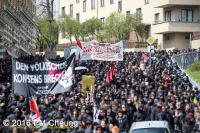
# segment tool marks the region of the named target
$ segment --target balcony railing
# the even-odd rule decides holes
[[[153,21],[152,25],[153,23],[153,25],[165,23],[175,22],[177,23],[181,22],[179,23],[200,23],[200,18],[194,18],[190,19],[184,18],[164,18],[163,20]]]
[[[154,0],[154,7],[159,8],[165,8],[175,6],[199,6],[200,5],[200,1],[198,0]]]

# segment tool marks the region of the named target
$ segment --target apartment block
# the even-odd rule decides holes
[[[10,54],[17,57],[27,54],[34,54],[36,51],[36,39],[37,33],[36,24],[33,18],[34,18],[36,11],[36,1],[34,0],[0,0],[0,50],[1,54],[0,58],[2,58],[6,50],[9,54]]]
[[[113,12],[121,12],[127,15],[131,13],[135,13],[138,12],[142,14],[141,20],[144,22],[148,29],[148,35],[154,37],[158,46],[162,49],[174,48],[178,48],[182,49],[191,47],[194,48],[200,47],[200,39],[192,40],[193,33],[200,32],[200,0],[60,0],[60,9],[59,13],[60,15],[64,14],[68,14],[79,21],[83,22],[93,17],[100,19],[103,23],[107,17]],[[59,36],[59,44],[68,44],[69,40],[60,33]],[[136,41],[134,37],[130,37],[132,41]]]

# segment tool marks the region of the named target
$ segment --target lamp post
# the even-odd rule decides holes
[[[50,3],[49,0],[45,0],[47,1],[47,8],[49,20],[48,19],[49,23],[49,28],[50,42],[49,47],[52,52],[54,46],[52,34],[52,29],[53,15],[53,8],[54,0],[50,0],[52,1]]]

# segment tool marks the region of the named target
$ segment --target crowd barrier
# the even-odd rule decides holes
[[[195,62],[200,61],[200,51],[196,51],[196,52],[185,53],[177,55],[175,55],[171,58],[178,64],[178,66],[182,68],[186,67],[191,64]]]
[[[171,58],[174,63],[177,63],[178,67],[180,68],[182,72],[186,73],[186,75],[187,75],[190,81],[193,86],[194,87],[198,87],[199,90],[200,88],[200,84],[195,81],[192,77],[183,70],[183,68],[184,68],[195,62],[200,61],[200,51],[196,51],[196,52],[185,53],[177,55],[172,56]]]

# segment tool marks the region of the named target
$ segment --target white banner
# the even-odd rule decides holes
[[[123,61],[123,41],[121,41],[115,44],[109,44],[103,45],[105,44],[100,45],[96,43],[86,43],[82,45],[82,49],[80,53],[81,53],[81,60],[94,60],[111,61]]]

